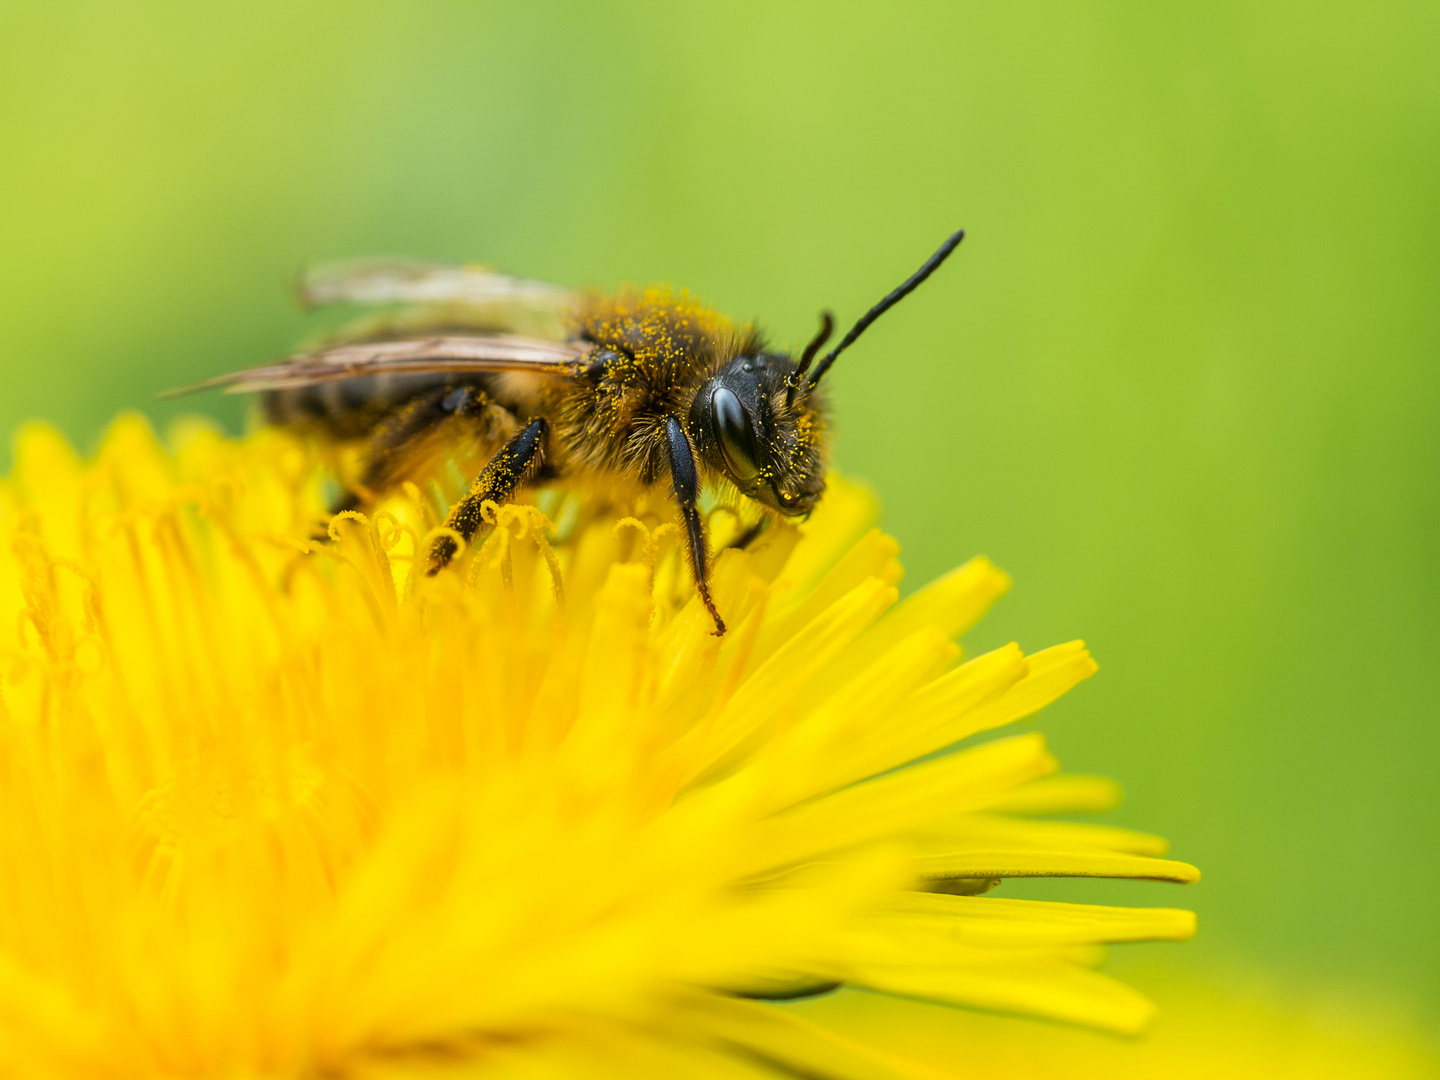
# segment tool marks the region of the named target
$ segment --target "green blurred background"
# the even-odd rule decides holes
[[[823,304],[852,319],[960,224],[971,236],[951,264],[836,367],[839,465],[876,485],[915,584],[980,551],[1013,572],[1018,586],[976,636],[975,645],[1088,638],[1103,673],[1041,719],[1067,767],[1122,777],[1130,796],[1116,820],[1163,832],[1207,877],[1187,892],[1144,884],[1070,883],[1031,894],[1195,906],[1202,938],[1116,963],[1143,984],[1171,970],[1258,971],[1286,986],[1332,985],[1432,1021],[1440,1016],[1440,732],[1440,544],[1440,7],[1432,3],[787,3],[136,2],[8,1],[0,7],[0,424],[49,416],[87,446],[118,408],[143,407],[162,423],[181,407],[154,403],[156,390],[281,354],[306,328],[286,294],[287,277],[305,260],[386,252],[482,260],[516,273],[584,286],[669,279],[739,316],[760,316],[780,341],[804,342]],[[235,401],[203,402],[238,427]]]

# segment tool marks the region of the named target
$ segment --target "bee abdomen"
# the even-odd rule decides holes
[[[406,402],[445,384],[445,377],[432,374],[414,375],[383,374],[375,376],[363,376],[268,392],[262,396],[261,406],[265,421],[274,425],[305,428],[320,428],[332,437],[341,439],[361,437],[371,431],[380,418]]]

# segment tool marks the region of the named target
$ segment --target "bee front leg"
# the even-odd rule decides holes
[[[728,543],[725,547],[745,550],[770,527],[774,519],[767,514],[746,529]]]
[[[711,596],[708,583],[706,539],[702,519],[697,506],[699,483],[693,448],[679,420],[673,416],[666,418],[666,432],[674,492],[686,527],[687,544],[698,595],[712,618],[717,636],[724,635],[726,628]]]
[[[445,525],[468,543],[483,526],[482,506],[487,501],[502,504],[510,501],[519,485],[541,462],[548,423],[543,417],[532,420],[503,447],[484,468],[467,495],[452,508]],[[439,536],[431,545],[427,575],[435,575],[453,559],[459,548],[453,536]]]

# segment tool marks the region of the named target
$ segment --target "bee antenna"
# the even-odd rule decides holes
[[[829,339],[833,331],[834,321],[832,313],[827,310],[820,313],[821,325],[816,334],[804,349],[798,366],[789,379],[786,406],[793,405],[794,396],[800,382],[809,368],[816,354]]]
[[[926,280],[949,256],[965,237],[965,229],[960,229],[951,235],[926,262],[900,285],[876,304],[854,325],[837,346],[823,357],[809,376],[809,386],[815,386],[840,354],[857,340],[864,331],[877,319]]]

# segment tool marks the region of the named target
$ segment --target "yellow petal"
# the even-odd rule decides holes
[[[1021,847],[968,849],[915,857],[913,864],[918,873],[926,879],[1031,877],[1050,876],[1124,878],[1190,883],[1200,880],[1199,870],[1188,864],[1168,860],[1118,855],[1109,852]]]
[[[1047,822],[1003,817],[991,814],[968,814],[935,822],[924,830],[924,842],[927,847],[957,849],[1005,844],[1054,848],[1067,847],[1097,849],[1127,854],[1158,856],[1166,854],[1169,845],[1161,837],[1111,826],[1070,822]]]
[[[1054,770],[1055,764],[1037,733],[999,740],[858,784],[777,815],[762,826],[751,859],[755,872],[889,835],[904,834],[939,815],[970,808],[976,800],[992,799],[995,793]],[[1005,876],[979,873],[964,876]]]
[[[1178,909],[1109,907],[991,897],[955,896],[927,893],[909,893],[887,904],[886,911],[900,913],[906,922],[925,921],[933,933],[975,944],[1006,945],[1018,947],[1156,940],[1186,940],[1196,932],[1196,918],[1192,912]]]
[[[1152,1020],[1156,1011],[1149,1000],[1119,981],[1062,960],[1008,958],[989,969],[975,965],[957,969],[880,965],[859,968],[852,977],[851,984],[892,994],[950,1004],[1029,1014],[1130,1034],[1141,1032]]]
[[[1048,777],[1017,787],[999,797],[989,808],[999,813],[1028,814],[1095,812],[1113,809],[1120,804],[1123,794],[1119,784],[1107,777],[1074,775]]]
[[[708,998],[694,1002],[706,1028],[718,1037],[781,1067],[785,1072],[797,1075],[833,1077],[837,1080],[941,1080],[948,1075],[851,1041],[840,1034],[773,1007],[734,999]]]

